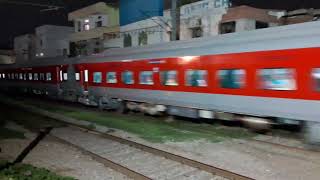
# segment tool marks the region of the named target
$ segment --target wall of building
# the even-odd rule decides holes
[[[16,57],[15,59],[14,51],[12,50],[0,50],[0,64],[11,64],[15,63]]]
[[[158,43],[166,42],[170,41],[170,35],[167,30],[168,30],[168,26],[164,20],[163,17],[155,17],[143,20],[123,26],[120,27],[121,36],[120,37],[123,41],[123,46],[126,47],[125,38],[131,37],[131,46],[140,46]]]
[[[119,34],[119,9],[115,7],[110,6],[103,2],[97,3],[75,11],[70,13],[69,14],[69,20],[74,21],[74,32],[71,36],[71,40],[74,44],[74,50],[76,55],[89,55],[103,51],[106,48],[111,48],[113,41],[105,40],[105,34]],[[113,45],[118,47],[118,44]],[[108,47],[103,47],[106,45]]]
[[[223,15],[227,13],[228,8],[230,4],[228,0],[205,0],[185,5],[180,8],[180,39],[182,40],[191,39],[196,35],[200,33],[202,37],[213,36],[219,34],[219,25],[222,19]],[[169,16],[170,12],[166,12],[164,16]]]
[[[16,61],[25,61],[33,59],[33,58],[35,55],[35,45],[36,41],[35,39],[35,35],[31,34],[25,34],[27,35],[22,35],[14,38],[14,52],[16,55]]]
[[[35,34],[36,43],[35,50],[36,55],[35,53],[36,58],[51,57],[64,56],[68,56],[70,52],[69,45],[70,47],[69,42],[70,36],[73,32],[73,28],[71,27],[59,26],[49,25],[45,25],[37,28],[36,27]]]

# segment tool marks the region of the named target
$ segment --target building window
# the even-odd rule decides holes
[[[102,73],[100,72],[94,72],[93,75],[93,82],[96,83],[101,83],[102,81]]]
[[[84,22],[84,30],[86,31],[90,30],[90,20],[89,19],[85,19]]]
[[[269,26],[269,24],[265,22],[257,21],[256,22],[256,26],[255,24],[256,28],[257,29],[261,29],[270,27]]]
[[[116,72],[108,72],[106,76],[107,76],[107,83],[108,83],[112,84],[117,83],[117,79]]]
[[[218,73],[219,84],[221,88],[232,89],[239,89],[244,87],[245,81],[245,70],[241,69],[226,69],[224,70],[219,70]]]
[[[131,47],[132,45],[132,38],[130,34],[125,34],[124,37],[124,47]]]
[[[194,27],[196,28],[191,28],[192,36],[192,38],[198,38],[203,36],[203,31],[201,27]]]
[[[163,71],[160,73],[161,79],[161,84],[167,86],[177,86],[178,84],[178,75],[177,71]]]
[[[125,71],[127,72],[123,72],[122,75],[122,80],[124,84],[134,84],[134,81],[133,72],[129,71]]]
[[[47,81],[51,81],[52,80],[52,76],[51,73],[46,73],[46,79]]]
[[[230,22],[228,22],[222,23],[220,25],[220,34],[223,34],[232,33],[236,31],[236,22],[234,21]]]
[[[27,78],[27,75],[28,74],[24,73],[24,78],[23,78],[26,82]]]
[[[140,72],[140,78],[139,76],[140,82],[140,84],[147,85],[152,85],[154,84],[153,79],[153,72],[151,71],[144,71]]]
[[[186,73],[186,84],[187,86],[202,87],[206,87],[208,85],[207,80],[207,71],[203,70],[188,70]]]
[[[262,69],[258,71],[258,74],[260,82],[260,87],[261,89],[270,90],[296,90],[295,72],[294,69],[278,68],[280,69]]]
[[[102,21],[101,20],[99,21],[96,22],[96,27],[102,27]]]
[[[148,41],[148,36],[146,32],[144,31],[143,31],[139,33],[139,46],[143,45],[147,45]]]
[[[39,80],[38,75],[38,73],[34,73],[34,80],[38,81]]]
[[[78,32],[81,32],[81,21],[77,21],[77,24]]]
[[[94,53],[97,54],[101,51],[100,50],[99,48],[94,48]]]

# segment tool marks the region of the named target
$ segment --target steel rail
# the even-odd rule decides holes
[[[109,134],[100,132],[96,130],[91,129],[84,125],[81,125],[68,122],[72,119],[74,121],[79,121],[79,120],[61,115],[56,113],[50,112],[46,110],[40,109],[32,105],[19,104],[15,103],[8,103],[17,106],[27,111],[44,116],[62,123],[71,126],[99,135],[103,137],[111,140],[116,141],[122,144],[126,144],[135,148],[143,150],[143,151],[151,153],[186,165],[195,168],[208,172],[214,175],[220,176],[232,180],[254,180],[252,178],[245,176],[226,170],[207,164],[194,160],[178,155],[162,150],[158,149],[139,143],[122,138]]]
[[[74,148],[78,150],[82,153],[89,156],[96,161],[128,177],[133,179],[142,180],[150,180],[153,178],[150,178],[142,174],[132,170],[128,168],[110,160],[103,157],[85,149],[72,143],[62,139],[58,137],[51,134],[50,133],[50,137],[54,139],[54,140],[63,144],[65,144]]]

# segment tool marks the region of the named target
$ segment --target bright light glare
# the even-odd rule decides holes
[[[198,56],[184,56],[179,58],[183,60],[183,62],[189,62],[198,58]]]

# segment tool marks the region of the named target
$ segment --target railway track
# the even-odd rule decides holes
[[[89,155],[98,161],[115,170],[131,178],[136,179],[204,179],[220,180],[231,179],[244,179],[237,177],[234,173],[234,177],[228,178],[223,177],[205,171],[200,168],[196,168],[177,161],[162,156],[158,154],[157,155],[133,146],[113,140],[107,139],[99,134],[88,132],[86,130],[73,127],[66,127],[62,128],[54,129],[51,134],[59,141],[65,143],[74,147]]]
[[[80,124],[71,123],[79,120],[77,120],[68,118],[58,114],[50,112],[27,105],[20,104],[19,107],[30,112],[42,115],[63,123],[68,127],[56,128],[53,130],[51,135],[57,140],[70,145],[89,155],[93,158],[109,167],[122,173],[133,179],[205,179],[222,180],[226,179],[237,180],[246,180],[253,179],[248,177],[203,163],[158,149],[132,141],[108,134],[99,132],[91,129],[85,124]]]

